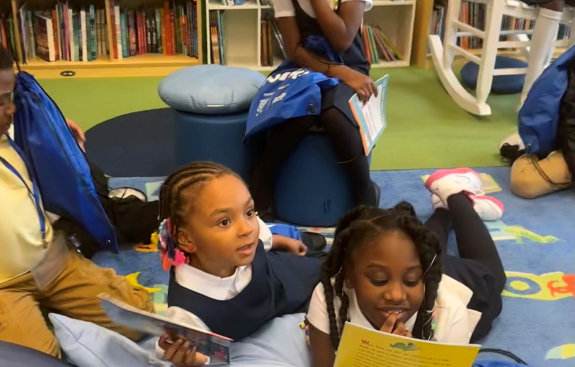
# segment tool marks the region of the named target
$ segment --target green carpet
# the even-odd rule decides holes
[[[492,115],[484,118],[475,117],[460,109],[443,89],[433,70],[420,70],[411,68],[375,70],[372,76],[376,79],[387,73],[391,74],[387,114],[388,126],[373,153],[372,170],[422,169],[429,168],[467,166],[472,167],[501,165],[498,153],[498,143],[516,128],[516,114],[514,110],[520,96],[493,96],[488,101],[492,108]],[[58,104],[66,116],[77,122],[85,129],[119,115],[142,110],[158,108],[166,106],[157,95],[157,86],[162,78],[104,78],[100,79],[41,80],[41,84]]]

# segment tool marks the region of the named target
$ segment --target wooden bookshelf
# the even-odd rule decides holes
[[[210,13],[219,11],[223,37],[223,45],[219,45],[223,50],[226,65],[230,66],[245,67],[260,71],[272,71],[283,61],[279,49],[278,43],[274,38],[272,45],[274,51],[273,66],[263,66],[261,61],[262,49],[262,20],[273,18],[273,10],[270,5],[265,4],[260,0],[248,0],[242,5],[223,5],[221,0],[206,0],[205,12],[206,16],[205,32],[207,40],[207,46],[205,51],[207,63],[214,63],[212,55],[212,45],[210,25]],[[418,0],[374,0],[372,9],[365,13],[364,23],[379,27],[394,45],[402,56],[402,60],[390,62],[382,62],[372,65],[373,68],[390,67],[405,67],[410,65],[416,4]]]
[[[114,58],[112,54],[100,55],[94,61],[71,61],[59,60],[52,62],[46,61],[38,57],[31,58],[25,63],[20,63],[21,69],[30,73],[40,79],[69,78],[134,77],[157,76],[164,76],[181,68],[201,64],[203,59],[202,33],[204,28],[202,24],[202,0],[197,0],[196,9],[197,57],[188,56],[184,54],[168,55],[157,53],[148,53],[122,58]],[[24,3],[31,10],[41,10],[48,9],[56,4],[57,0],[9,0],[11,4],[12,16],[15,21],[14,36],[17,45],[16,50],[19,60],[23,60],[23,51],[21,45],[21,34],[19,10]],[[112,44],[112,32],[113,28],[110,11],[110,3],[114,0],[69,0],[70,4],[76,6],[94,4],[99,8],[105,10],[108,45]],[[165,2],[161,0],[122,0],[119,5],[124,9],[137,9],[143,6],[160,6]],[[61,76],[62,72],[72,71],[75,76]],[[183,3],[183,0],[169,0],[174,3]]]

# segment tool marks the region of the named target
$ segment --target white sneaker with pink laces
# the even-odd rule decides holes
[[[478,174],[474,170],[467,168],[460,168],[458,169],[444,169],[434,172],[427,180],[425,185],[432,194],[431,200],[432,204],[435,209],[441,208],[448,209],[447,200],[449,196],[463,192],[467,193],[473,203],[475,210],[483,221],[495,221],[500,219],[503,214],[504,208],[503,204],[498,200],[492,197],[486,196],[481,189],[482,184]]]
[[[457,169],[442,169],[435,172],[429,176],[425,183],[426,188],[433,194],[435,194],[447,207],[447,198],[452,195],[462,192],[474,195],[477,192],[481,190],[482,184],[478,174],[474,170],[467,168],[459,168]]]

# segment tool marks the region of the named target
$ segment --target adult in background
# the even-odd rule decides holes
[[[4,47],[0,47],[0,202],[2,206],[0,217],[0,310],[0,340],[22,345],[55,356],[60,357],[60,350],[57,340],[48,327],[40,309],[40,305],[69,317],[95,323],[135,339],[139,335],[112,323],[100,305],[98,294],[107,293],[142,310],[153,312],[153,304],[149,295],[144,289],[132,287],[125,278],[117,275],[114,270],[101,268],[85,258],[69,245],[66,237],[62,232],[54,230],[42,206],[41,197],[42,193],[38,192],[39,200],[35,200],[34,194],[35,186],[31,180],[26,164],[13,145],[7,133],[12,123],[12,117],[16,110],[13,101],[13,93],[15,85],[14,60]],[[78,137],[77,127],[72,124],[71,128]]]

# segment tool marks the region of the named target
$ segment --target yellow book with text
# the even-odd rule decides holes
[[[385,333],[346,322],[341,340],[338,349],[334,367],[471,367],[480,349],[481,345],[460,345],[439,343],[403,337]]]

